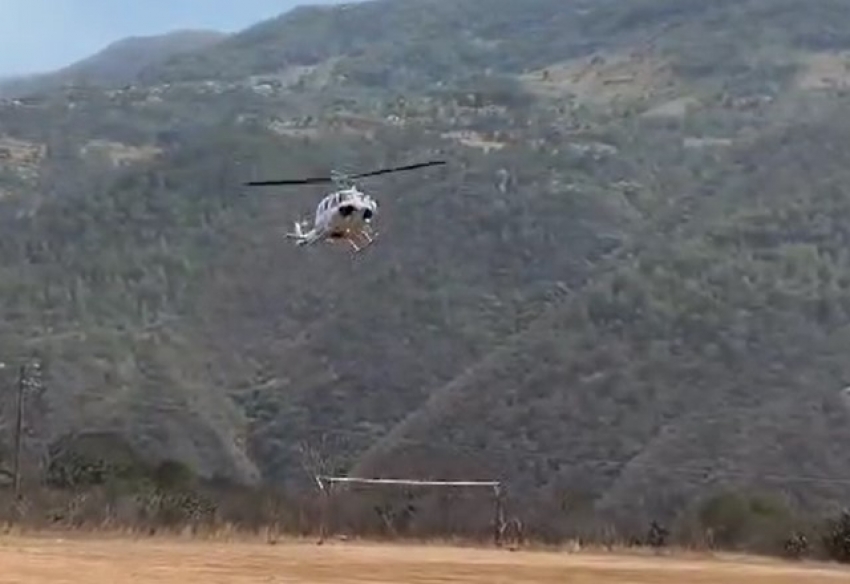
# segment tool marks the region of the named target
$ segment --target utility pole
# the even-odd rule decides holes
[[[26,364],[21,364],[19,371],[19,375],[17,389],[15,430],[14,443],[14,466],[13,471],[14,489],[14,493],[16,500],[20,500],[21,472],[20,464],[21,460],[23,415],[24,403],[24,392],[26,380]]]

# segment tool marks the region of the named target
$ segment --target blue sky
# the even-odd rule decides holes
[[[341,0],[0,0],[0,76],[42,72],[56,69],[93,54],[112,42],[128,36],[142,36],[162,33],[177,29],[192,28],[204,28],[232,32],[242,29],[264,19],[276,16],[298,5],[309,4],[336,4]]]

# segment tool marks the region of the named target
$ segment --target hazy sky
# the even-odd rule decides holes
[[[62,67],[96,52],[112,42],[128,36],[141,36],[161,33],[183,28],[208,28],[229,32],[244,28],[264,19],[276,16],[298,5],[340,3],[340,0],[0,0],[0,76],[47,71]]]

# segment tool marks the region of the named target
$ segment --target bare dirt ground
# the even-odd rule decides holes
[[[167,584],[268,583],[306,584],[310,583],[411,584],[429,583],[490,584],[558,583],[585,584],[669,584],[676,583],[701,584],[836,584],[850,581],[850,571],[832,566],[737,558],[664,557],[497,550],[428,546],[331,543],[320,547],[311,542],[290,542],[271,545],[262,542],[165,539],[0,536],[0,583],[31,584],[84,583],[88,584],[159,583]]]

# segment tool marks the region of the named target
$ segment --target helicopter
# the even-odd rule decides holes
[[[293,239],[298,246],[311,245],[321,241],[334,242],[347,241],[356,253],[373,243],[377,236],[372,227],[372,221],[377,213],[377,201],[354,185],[354,181],[361,178],[445,164],[442,160],[432,161],[376,170],[351,176],[333,170],[328,177],[318,177],[290,180],[268,180],[246,182],[245,186],[297,185],[331,183],[335,185],[335,189],[323,197],[317,206],[311,224],[309,220],[295,221],[294,231],[284,234],[289,239]]]

